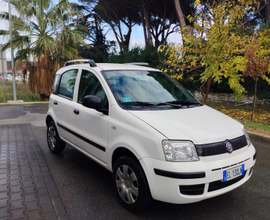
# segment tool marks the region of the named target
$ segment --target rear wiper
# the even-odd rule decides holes
[[[136,104],[134,105],[147,106],[155,106],[153,103],[147,102],[135,101],[137,102],[121,102],[121,104],[128,105],[133,105]]]

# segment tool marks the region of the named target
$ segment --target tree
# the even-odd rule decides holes
[[[115,47],[115,41],[110,41],[106,40],[106,32],[104,35],[104,29],[102,20],[94,10],[96,4],[95,0],[84,0],[82,5],[77,4],[73,4],[73,8],[78,11],[82,12],[83,15],[77,22],[84,27],[85,27],[82,31],[84,32],[86,40],[90,42],[88,45],[84,45],[80,46],[79,53],[82,58],[95,60],[95,62],[107,62],[109,55],[109,50],[113,47]]]
[[[250,40],[249,44],[246,44],[246,47],[242,51],[245,55],[246,59],[244,64],[246,65],[246,68],[243,73],[245,77],[251,77],[254,79],[255,83],[254,99],[253,104],[253,108],[251,117],[251,121],[253,121],[255,112],[256,100],[257,90],[257,86],[258,80],[260,77],[264,79],[270,84],[270,80],[266,75],[267,72],[270,72],[270,41],[269,43],[270,32],[269,30],[265,30],[265,31],[257,33],[257,35],[253,36]]]
[[[203,14],[197,15],[193,19],[190,15],[189,20],[194,23],[194,32],[189,32],[182,35],[185,42],[185,45],[172,46],[168,48],[164,47],[163,48],[169,56],[165,63],[180,75],[193,71],[197,71],[199,73],[202,84],[200,88],[204,104],[206,102],[212,81],[220,83],[224,77],[228,79],[228,83],[230,87],[234,92],[236,97],[239,98],[245,92],[245,88],[240,84],[244,79],[243,73],[247,67],[247,56],[243,50],[257,34],[257,31],[250,35],[247,35],[245,31],[241,31],[244,27],[242,20],[244,16],[246,16],[250,9],[255,13],[258,8],[255,1],[251,0],[240,0],[236,1],[221,1],[220,3],[214,2],[209,8],[211,15],[204,16]],[[263,41],[259,40],[261,43],[259,49],[266,43],[269,45],[269,40]],[[264,56],[268,56],[270,51],[267,48],[268,54],[264,51]],[[264,74],[263,78],[268,81],[268,79]]]
[[[3,49],[7,49],[11,46],[18,51],[14,60],[27,62],[24,71],[30,69],[29,84],[30,91],[36,94],[40,94],[42,100],[47,100],[52,90],[53,81],[56,72],[63,64],[66,60],[78,58],[77,48],[80,44],[84,44],[82,33],[79,31],[77,26],[73,23],[73,19],[77,14],[72,9],[72,5],[67,2],[67,0],[61,0],[58,4],[53,7],[50,7],[50,0],[41,1],[21,0],[11,0],[11,3],[17,11],[19,16],[12,15],[12,24],[11,28],[13,38],[5,45]],[[0,18],[8,20],[9,16],[8,13],[1,13]],[[9,35],[9,31],[5,31],[1,30],[0,35]],[[34,65],[30,66],[30,59],[34,58]]]
[[[132,30],[132,28],[134,25],[139,23],[139,19],[140,17],[137,11],[131,10],[127,5],[125,1],[118,2],[120,1],[118,0],[99,0],[99,1],[95,8],[96,13],[107,23],[109,24],[112,30],[119,45],[120,49],[120,51],[124,51],[124,50],[129,48],[130,39]],[[124,28],[121,26],[126,26],[127,30],[126,34],[123,33]]]
[[[182,27],[187,27],[187,26],[191,28],[192,22],[191,24],[187,18],[189,14],[195,15],[194,0],[181,0],[181,5],[179,0],[169,0],[165,1],[161,0],[157,0],[155,1],[149,1],[149,7],[148,13],[150,17],[150,31],[155,41],[155,47],[158,48],[161,42],[165,43],[167,39],[170,34],[175,32],[176,28],[180,26],[180,30],[182,30]]]
[[[187,29],[187,27],[191,27],[186,25],[191,25],[188,23],[190,23],[188,19],[187,20],[187,15],[192,15],[193,17],[194,10],[193,6],[195,1],[193,0],[186,0],[182,1],[178,0],[174,0],[175,8],[175,9],[177,13],[180,26],[180,28],[183,34],[184,34],[185,31],[189,31]],[[179,3],[182,2],[182,4]]]
[[[99,0],[95,8],[95,10],[105,23],[109,24],[115,36],[120,48],[121,53],[126,48],[128,49],[132,29],[134,25],[142,25],[143,29],[146,47],[153,46],[153,38],[155,42],[154,46],[158,48],[161,42],[165,42],[170,34],[174,32],[179,25],[177,18],[174,2],[174,0],[169,0],[165,1],[161,0],[126,0],[122,1],[118,0]],[[186,17],[190,13],[194,14],[194,0],[183,0],[181,4],[183,9],[183,18],[186,24],[190,24]],[[92,0],[85,0],[82,2],[87,2]],[[126,30],[125,35],[123,30]]]
[[[179,27],[177,20],[177,17],[174,8],[173,1],[170,1],[156,0],[150,10],[150,32],[154,39],[154,45],[157,49],[159,47],[161,43],[165,43],[167,39],[170,34],[174,33],[176,28]]]
[[[138,12],[139,12],[141,23],[143,26],[145,40],[145,44],[148,48],[149,45],[150,47],[154,45],[153,44],[150,27],[150,14],[149,12],[153,2],[153,0],[125,0],[123,1],[127,2],[127,6],[132,10]]]
[[[174,0],[176,12],[177,12],[178,18],[180,25],[181,28],[186,26],[186,23],[184,14],[181,7],[180,0]]]

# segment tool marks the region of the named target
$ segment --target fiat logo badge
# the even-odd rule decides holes
[[[228,141],[226,141],[225,144],[226,148],[229,153],[232,153],[233,152],[233,148],[232,144]]]

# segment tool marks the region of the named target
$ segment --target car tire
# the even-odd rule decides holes
[[[135,213],[139,212],[145,209],[151,205],[152,201],[152,197],[149,188],[147,180],[143,171],[140,165],[133,159],[131,157],[123,156],[117,160],[113,167],[113,180],[116,191],[121,205],[129,211]]]
[[[50,121],[47,126],[47,142],[49,149],[52,153],[57,154],[61,153],[65,148],[66,143],[62,141],[59,136],[55,125],[53,121]]]

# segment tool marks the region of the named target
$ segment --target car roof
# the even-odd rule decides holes
[[[135,64],[130,63],[126,64],[108,63],[96,63],[96,66],[94,67],[92,67],[88,64],[90,63],[84,63],[82,64],[77,64],[69,65],[65,67],[61,68],[62,69],[71,69],[75,67],[76,68],[81,68],[83,67],[92,69],[99,68],[100,72],[102,70],[139,70],[156,71],[160,71],[154,68],[143,66],[133,63]],[[63,73],[61,72],[63,71],[59,72],[57,73],[59,74]]]

